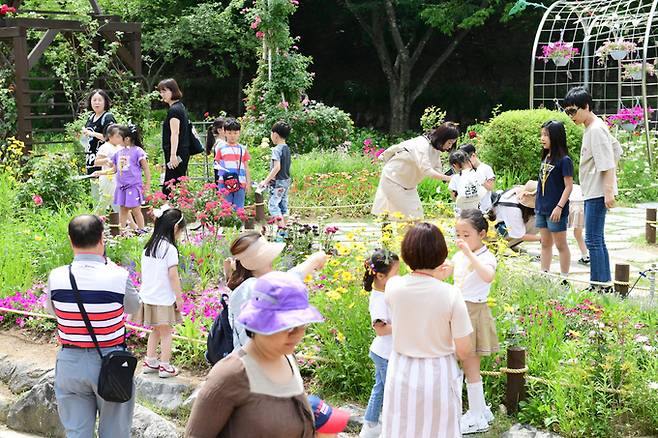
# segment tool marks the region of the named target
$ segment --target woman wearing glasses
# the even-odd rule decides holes
[[[311,438],[315,435],[314,416],[306,397],[302,380],[293,354],[296,347],[303,338],[307,324],[324,321],[318,310],[309,304],[306,286],[297,276],[281,272],[271,272],[261,277],[255,282],[251,299],[243,306],[239,319],[252,341],[217,363],[212,369],[198,396],[187,424],[185,436],[192,438],[239,437],[288,438],[292,437]]]
[[[583,193],[585,212],[585,242],[590,255],[590,281],[608,284],[611,280],[611,276],[609,256],[604,237],[605,219],[607,210],[613,208],[617,192],[616,167],[621,155],[621,147],[618,140],[611,135],[607,126],[592,110],[593,104],[592,98],[584,87],[576,87],[569,90],[564,100],[565,113],[577,124],[583,124],[585,128],[582,143],[579,168],[579,180]],[[612,286],[591,285],[590,289],[610,291]]]
[[[379,158],[385,162],[373,204],[372,211],[373,215],[392,214],[402,215],[407,218],[418,219],[423,218],[423,210],[417,187],[422,180],[427,177],[446,182],[450,182],[450,176],[443,174],[441,170],[440,152],[446,152],[453,148],[459,136],[459,132],[455,124],[446,122],[424,135],[403,142],[387,149]]]

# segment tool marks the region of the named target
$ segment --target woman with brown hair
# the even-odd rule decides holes
[[[187,175],[187,169],[190,156],[189,151],[189,146],[190,142],[188,124],[189,126],[189,117],[184,105],[180,101],[183,95],[176,81],[170,78],[160,81],[157,87],[162,99],[169,107],[168,113],[163,123],[162,130],[162,144],[166,165],[164,182],[163,187],[163,193],[168,194],[169,190],[166,183],[171,180],[177,181],[181,177]]]
[[[382,438],[412,437],[417,438],[429,438],[433,437],[454,438],[461,437],[460,429],[462,373],[457,364],[456,356],[463,360],[470,354],[470,335],[473,330],[465,302],[459,289],[442,281],[451,274],[449,265],[444,263],[448,253],[445,240],[440,230],[434,225],[427,223],[418,223],[406,233],[401,246],[401,257],[411,270],[410,274],[389,279],[385,288],[385,301],[389,307],[392,322],[393,348],[389,358],[384,394]]]
[[[443,174],[441,170],[441,164],[440,153],[448,151],[453,148],[459,136],[459,132],[455,124],[446,122],[428,133],[393,146],[387,149],[379,158],[385,162],[382,172],[372,208],[372,214],[377,215],[397,213],[411,219],[421,219],[423,215],[423,210],[417,187],[424,178],[428,177],[446,182],[450,182],[450,176]]]
[[[249,339],[243,326],[238,319],[242,306],[250,299],[256,279],[274,270],[273,263],[285,247],[285,243],[276,243],[267,241],[260,233],[253,231],[248,231],[239,235],[231,244],[230,251],[233,257],[226,259],[224,263],[224,272],[227,279],[227,287],[233,291],[230,295],[229,312],[229,322],[233,330],[233,340],[234,350],[246,345]],[[309,256],[307,260],[291,269],[290,272],[296,275],[302,280],[311,273],[322,268],[326,262],[327,257],[324,252],[320,251]]]

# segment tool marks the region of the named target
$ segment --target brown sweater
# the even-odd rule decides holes
[[[241,349],[219,362],[213,367],[194,404],[186,429],[185,437],[193,438],[313,438],[315,433],[313,415],[304,392],[303,383],[293,357],[287,357],[294,376],[290,382],[282,385],[273,383],[262,371],[256,362]]]

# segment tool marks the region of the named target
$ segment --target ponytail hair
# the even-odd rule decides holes
[[[366,291],[371,292],[376,275],[377,274],[388,274],[395,262],[399,261],[398,255],[386,249],[376,249],[370,257],[366,259],[364,264],[365,270],[363,280],[363,286]]]
[[[230,247],[230,253],[235,256],[243,252],[252,244],[261,237],[260,233],[253,231],[247,231],[240,234],[232,243]],[[245,268],[239,260],[235,259],[235,268],[227,281],[227,287],[232,290],[234,290],[246,280],[254,276],[252,271]]]
[[[209,127],[207,131],[206,140],[206,154],[208,155],[212,153],[216,140],[215,136],[216,136],[220,129],[223,129],[225,121],[225,117],[217,117]]]

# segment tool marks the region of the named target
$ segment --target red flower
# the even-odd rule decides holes
[[[265,34],[263,33],[265,32],[260,31],[256,32],[256,37],[260,39],[264,38]]]
[[[477,135],[476,131],[471,130],[470,132],[469,130],[468,136],[469,134],[469,138],[473,139],[477,137]]]
[[[38,195],[33,195],[32,198],[33,201],[36,206],[41,206],[43,203],[43,198]],[[3,6],[5,6],[4,4]]]
[[[204,118],[208,118],[210,116],[209,112],[205,112],[204,114]]]

